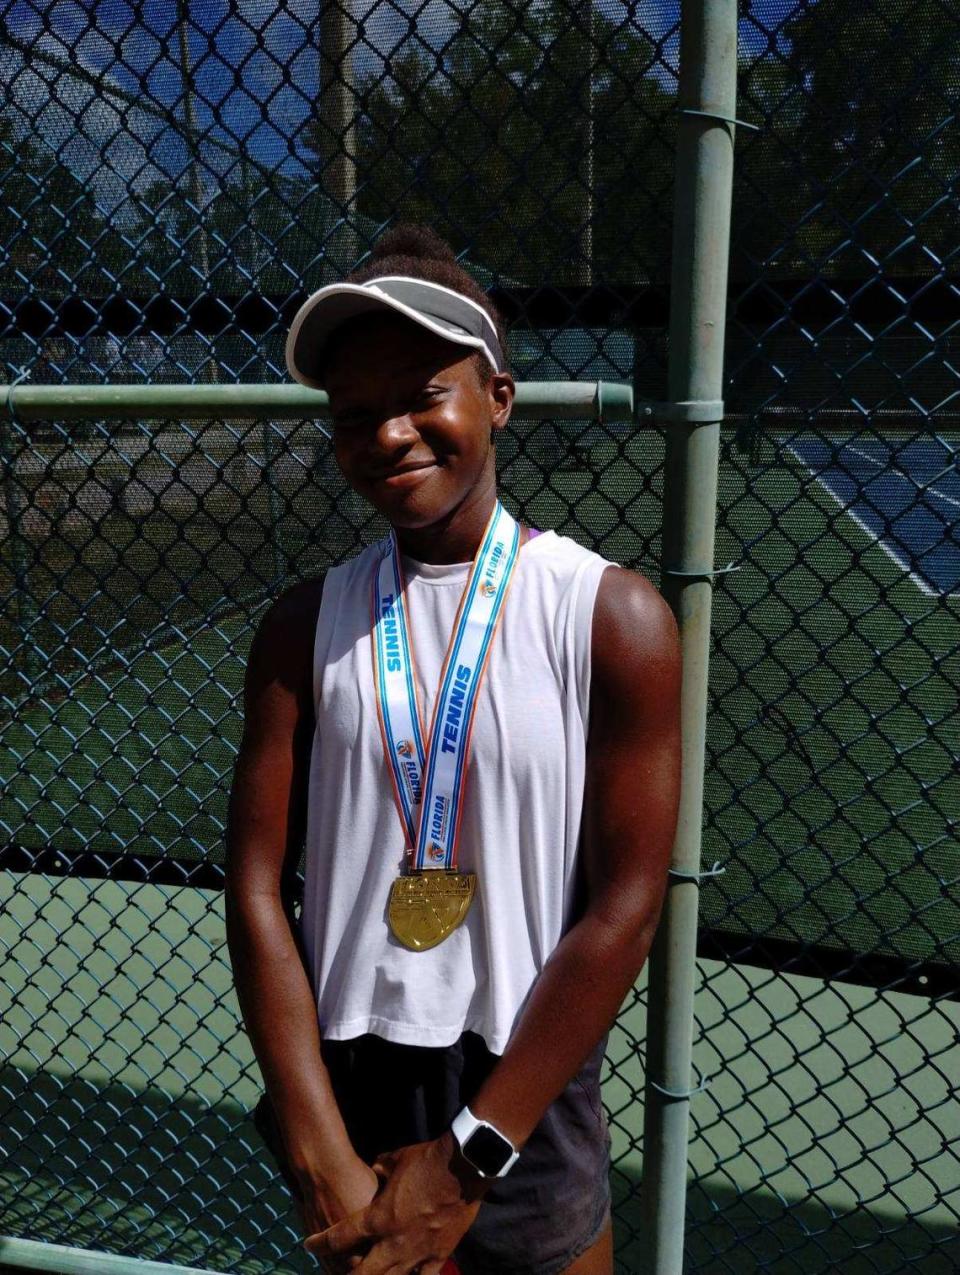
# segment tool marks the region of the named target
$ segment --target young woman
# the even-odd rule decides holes
[[[270,608],[253,640],[246,673],[244,733],[230,801],[226,922],[238,996],[268,1091],[257,1115],[302,1211],[308,1248],[336,1271],[437,1275],[451,1255],[464,1275],[608,1275],[612,1268],[608,1136],[598,1086],[606,1034],[647,955],[663,898],[679,788],[679,649],[672,614],[647,581],[562,537],[516,523],[497,500],[493,439],[508,423],[514,395],[501,321],[487,298],[432,231],[406,226],[386,235],[360,272],[311,296],[295,318],[286,349],[292,375],[329,393],[336,458],[348,483],[391,522],[391,534],[325,576],[292,587]],[[284,887],[306,844],[306,882],[301,927],[294,926]]]

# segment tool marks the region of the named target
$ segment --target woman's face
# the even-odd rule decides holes
[[[353,320],[338,333],[327,357],[325,384],[330,400],[335,456],[348,483],[399,528],[423,528],[444,519],[463,504],[495,490],[492,432],[507,424],[515,388],[509,374],[495,374],[483,385],[475,356],[397,314]]]

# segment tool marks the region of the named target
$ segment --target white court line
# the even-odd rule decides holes
[[[881,551],[885,553],[925,596],[940,598],[960,596],[960,591],[945,591],[937,589],[928,584],[923,577],[913,570],[910,562],[903,557],[898,550],[892,547],[867,524],[861,516],[851,510],[840,495],[836,493],[825,479],[817,473],[806,459],[789,443],[783,444],[810,474],[821,488],[825,490],[840,510],[856,524]]]
[[[949,496],[935,489],[924,488],[925,493],[931,494],[934,498],[944,502],[955,507],[960,508],[960,500]]]
[[[933,486],[920,485],[909,473],[900,468],[890,468],[887,472],[891,475],[904,479],[915,489],[960,509],[960,500],[945,494]],[[882,462],[857,448],[847,444],[844,449],[868,461],[882,471],[886,468]]]

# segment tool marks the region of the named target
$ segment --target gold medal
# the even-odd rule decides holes
[[[388,917],[391,931],[396,939],[407,948],[417,951],[427,950],[439,944],[462,923],[473,899],[476,887],[476,874],[433,869],[400,876],[393,882],[388,903]]]
[[[457,871],[457,852],[471,734],[479,690],[515,568],[520,541],[520,527],[497,500],[462,592],[441,671],[430,731],[424,733],[418,698],[411,638],[404,597],[406,590],[396,532],[391,533],[390,546],[375,567],[371,591],[371,643],[374,688],[384,754],[404,835],[408,870],[392,883],[387,909],[389,928],[396,941],[412,951],[424,951],[439,945],[464,921],[476,891],[476,874]]]

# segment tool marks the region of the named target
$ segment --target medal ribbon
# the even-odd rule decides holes
[[[478,694],[519,554],[520,527],[499,501],[490,517],[463,593],[444,662],[426,748],[414,677],[414,659],[404,598],[404,581],[397,538],[391,531],[390,546],[373,573],[372,624],[374,681],[379,719],[399,816],[415,870],[455,868],[467,761]]]

